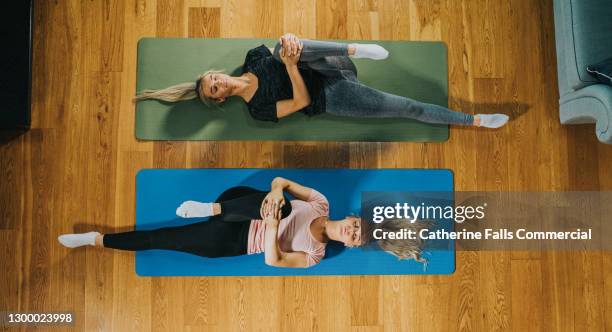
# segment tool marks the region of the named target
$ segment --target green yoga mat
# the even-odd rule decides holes
[[[146,140],[290,140],[337,141],[443,141],[448,139],[449,130],[447,125],[427,124],[408,119],[382,119],[341,117],[323,114],[312,117],[297,113],[282,119],[277,123],[258,121],[251,118],[244,103],[236,97],[230,99],[220,106],[207,106],[196,100],[173,103],[167,103],[151,100],[138,102],[136,106],[136,138]],[[194,81],[198,75],[209,69],[224,69],[229,73],[236,72],[243,63],[247,50],[262,44],[272,47],[277,41],[270,39],[205,39],[143,38],[138,43],[137,91],[145,89],[157,89],[184,82]],[[425,102],[447,106],[447,56],[446,47],[442,42],[375,41],[391,53],[387,60],[377,61],[365,59],[354,59],[360,80],[369,86],[391,93],[405,96]]]

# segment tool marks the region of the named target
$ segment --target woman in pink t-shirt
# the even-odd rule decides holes
[[[213,203],[186,201],[179,206],[176,212],[180,217],[210,217],[209,220],[175,227],[107,234],[95,232],[59,235],[58,239],[63,245],[71,248],[87,245],[134,251],[138,250],[163,249],[180,251],[206,257],[223,257],[249,254],[264,253],[266,264],[279,267],[308,267],[319,263],[325,255],[325,249],[328,241],[339,241],[350,247],[362,245],[362,232],[367,226],[360,218],[351,216],[335,221],[329,220],[329,202],[320,192],[286,179],[278,177],[272,181],[270,193],[247,187],[237,187],[227,190]],[[296,199],[289,201],[284,195],[285,190]]]

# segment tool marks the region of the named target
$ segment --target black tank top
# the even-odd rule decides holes
[[[276,106],[276,102],[287,99],[292,99],[293,95],[292,84],[284,64],[280,61],[274,58],[271,52],[264,44],[260,46],[252,49],[247,53],[242,69],[242,73],[249,72],[258,77],[258,88],[252,98],[247,104],[250,113],[253,118],[257,120],[278,122]],[[302,76],[311,99],[311,104],[299,111],[309,116],[325,112],[324,78],[321,74],[309,68],[300,65],[299,71]]]

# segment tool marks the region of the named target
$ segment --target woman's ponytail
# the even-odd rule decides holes
[[[134,101],[138,101],[151,99],[155,99],[170,102],[176,102],[185,100],[189,100],[197,98],[196,87],[196,82],[190,82],[188,83],[183,83],[172,86],[162,89],[157,90],[147,89],[140,92],[134,99]]]

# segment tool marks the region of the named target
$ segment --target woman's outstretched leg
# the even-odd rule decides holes
[[[157,249],[180,251],[206,257],[218,257],[233,256],[245,254],[250,220],[230,223],[209,220],[197,223],[173,227],[167,227],[151,230],[140,230],[117,233],[101,234],[97,232],[92,232],[80,234],[65,234],[58,237],[59,242],[65,246],[71,248],[87,245],[92,245],[122,250],[135,251]],[[96,235],[92,243],[92,235]]]
[[[507,122],[508,117],[502,114],[484,115],[479,114],[475,116],[467,113],[457,112],[441,106],[417,101],[409,98],[380,91],[360,83],[346,80],[340,80],[325,88],[326,100],[326,112],[341,116],[383,118],[409,118],[428,123],[462,125],[474,125],[495,128],[502,126]]]
[[[176,227],[168,227],[152,230],[134,231],[121,233],[105,234],[102,239],[104,247],[131,251],[155,249],[160,249],[180,251],[206,257],[220,257],[233,256],[245,254],[250,220],[244,220],[240,222],[227,223],[221,221],[210,220]]]

